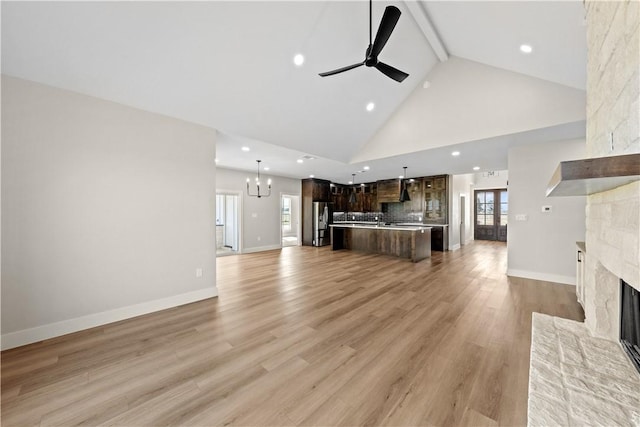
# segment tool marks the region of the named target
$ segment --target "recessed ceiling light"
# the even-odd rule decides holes
[[[399,175],[399,178],[402,179],[405,177],[403,175]]]
[[[460,154],[460,152],[458,151],[454,151],[450,154],[453,156],[459,156]]]
[[[369,166],[365,166],[362,168],[366,171],[370,170],[370,167]]]
[[[423,84],[423,88],[426,89],[430,87],[430,83],[429,81],[425,81]]]
[[[218,163],[219,159],[217,158],[215,158],[215,163]]]
[[[372,102],[369,102],[366,106],[366,110],[370,112],[374,110],[375,106],[376,105]]]
[[[533,49],[531,45],[526,44],[522,44],[519,49],[520,49],[521,52],[527,54],[531,53]]]
[[[297,163],[301,164],[302,162],[303,164],[303,159],[297,159]]]
[[[353,181],[349,181],[348,184],[353,184]]]
[[[479,166],[475,166],[474,165],[473,170],[478,171],[476,170],[480,170],[480,167]]]
[[[270,168],[268,167],[264,167],[265,172],[266,171],[270,170]]]
[[[293,59],[294,64],[299,67],[303,65],[305,59],[303,55],[301,54],[296,54]]]
[[[410,184],[411,183],[415,182],[415,180],[413,179],[409,179]]]
[[[309,175],[310,178],[314,178],[316,176],[312,174]]]
[[[363,183],[361,183],[360,186],[363,187],[366,185]]]
[[[244,146],[240,149],[245,152],[251,151],[250,150],[250,148],[246,146]]]

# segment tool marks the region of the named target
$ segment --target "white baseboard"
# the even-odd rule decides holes
[[[507,269],[507,275],[510,276],[518,277],[536,280],[551,282],[570,285],[576,285],[576,278],[571,276],[567,276],[551,274],[530,271],[511,269]]]
[[[252,253],[266,251],[280,249],[282,248],[281,244],[277,244],[279,245],[274,245],[257,247],[247,248],[243,249],[242,253]]]
[[[9,333],[2,335],[0,348],[4,350],[44,340],[130,318],[190,303],[217,296],[217,287],[211,287],[170,297],[155,300],[93,314]]]
[[[450,251],[454,251],[460,249],[461,247],[461,245],[460,244],[456,244],[449,248]]]

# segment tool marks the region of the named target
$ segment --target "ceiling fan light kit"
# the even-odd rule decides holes
[[[365,55],[365,59],[363,62],[354,64],[334,70],[318,74],[322,77],[325,77],[337,74],[365,65],[368,67],[373,67],[384,74],[397,82],[401,82],[410,75],[378,60],[378,56],[386,44],[398,21],[402,12],[396,6],[387,6],[385,10],[374,41],[372,43],[372,0],[369,0],[369,18],[370,23],[369,40],[369,45],[366,50]]]

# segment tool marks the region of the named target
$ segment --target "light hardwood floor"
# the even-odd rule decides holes
[[[3,352],[2,357],[2,425],[315,425],[526,425],[531,313],[535,311],[582,321],[582,315],[572,286],[506,277],[506,244],[493,242],[475,242],[455,252],[434,252],[432,258],[416,263],[375,255],[308,247],[291,247],[280,250],[217,259],[219,297]]]

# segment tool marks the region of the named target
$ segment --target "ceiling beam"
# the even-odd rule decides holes
[[[421,1],[415,0],[406,0],[404,2],[430,45],[441,62],[448,60],[448,53],[429,18],[424,8],[421,4]]]

